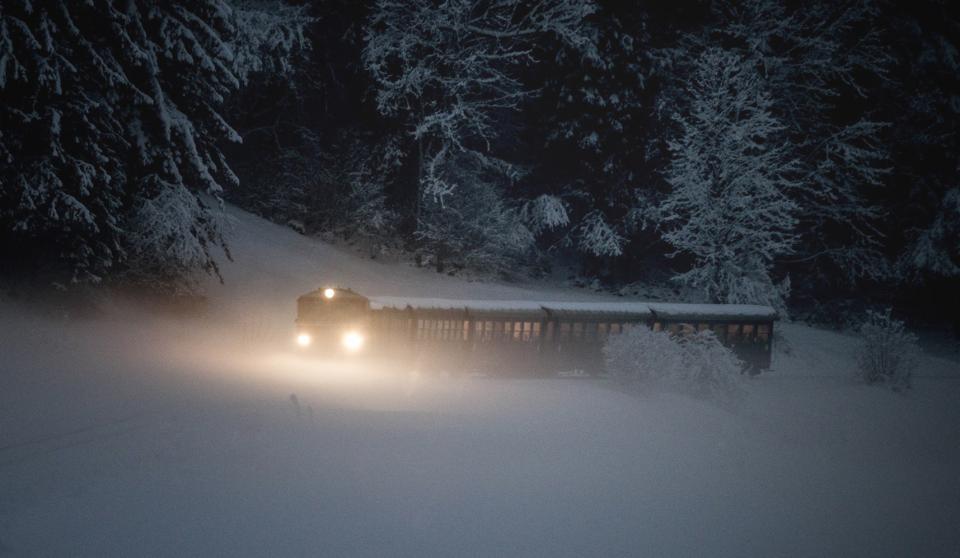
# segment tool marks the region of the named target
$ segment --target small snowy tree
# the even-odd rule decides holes
[[[619,335],[611,335],[603,349],[608,374],[622,383],[635,384],[644,389],[667,389],[706,399],[727,400],[739,392],[743,366],[730,349],[724,347],[710,330],[686,335],[672,336],[667,332],[655,332],[646,327],[632,327]]]
[[[673,253],[692,256],[693,267],[674,278],[679,282],[701,290],[714,302],[771,304],[782,309],[787,284],[776,285],[770,274],[772,266],[777,257],[790,253],[795,243],[796,207],[788,195],[795,185],[788,177],[795,167],[786,147],[777,137],[784,128],[770,113],[772,102],[753,67],[736,55],[719,49],[708,49],[699,56],[683,88],[689,102],[675,118],[679,130],[669,145],[672,158],[666,177],[672,189],[659,206],[658,215],[664,230],[663,238],[677,250]]]
[[[859,330],[862,342],[858,355],[858,377],[867,384],[885,384],[895,391],[902,391],[910,388],[913,373],[918,365],[920,352],[915,335],[907,330],[904,323],[891,317],[891,309],[881,312],[869,311]]]

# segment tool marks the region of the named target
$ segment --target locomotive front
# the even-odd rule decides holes
[[[312,349],[328,354],[355,354],[363,352],[367,343],[369,324],[370,303],[368,299],[348,289],[333,287],[325,287],[300,296],[297,301],[296,342],[302,349]]]

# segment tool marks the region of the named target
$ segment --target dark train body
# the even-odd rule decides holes
[[[625,302],[598,302],[455,300],[385,297],[364,297],[347,289],[326,288],[311,292],[298,298],[298,339],[302,345],[316,348],[326,353],[355,353],[380,357],[422,368],[463,372],[480,371],[490,374],[513,372],[545,374],[576,370],[594,374],[603,372],[602,348],[608,336],[620,334],[625,328],[643,326],[680,335],[711,328],[723,343],[733,349],[750,371],[770,368],[775,310],[767,306]]]

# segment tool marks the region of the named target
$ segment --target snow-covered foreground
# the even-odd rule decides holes
[[[366,294],[437,297],[585,299],[581,292],[469,283],[401,266],[370,262],[235,211],[235,264],[226,268],[226,286],[211,285],[212,305],[204,315],[187,318],[160,316],[121,303],[97,320],[62,322],[4,303],[0,327],[0,555],[405,556],[956,556],[960,549],[960,365],[928,356],[914,390],[905,397],[852,382],[853,344],[849,337],[796,325],[781,327],[793,350],[776,356],[775,369],[749,382],[743,399],[731,409],[669,393],[627,394],[600,380],[455,378],[325,362],[299,356],[289,344],[295,295],[332,281]]]

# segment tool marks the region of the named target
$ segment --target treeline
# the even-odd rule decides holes
[[[329,233],[412,254],[417,261],[449,273],[465,268],[495,275],[538,274],[558,265],[571,266],[586,280],[613,287],[637,283],[667,283],[711,301],[768,303],[826,315],[844,307],[838,300],[870,296],[906,299],[916,293],[931,303],[954,288],[960,273],[960,189],[958,185],[959,25],[946,1],[886,2],[691,1],[630,3],[595,0],[311,0],[297,6],[209,0],[200,8],[164,4],[149,13],[140,42],[156,43],[162,86],[177,95],[191,132],[169,133],[156,105],[127,92],[80,96],[58,92],[44,76],[47,66],[66,50],[44,46],[41,9],[4,8],[1,47],[17,55],[22,71],[0,68],[4,118],[1,155],[15,163],[2,172],[4,245],[49,247],[29,252],[83,275],[109,276],[115,271],[174,277],[194,268],[215,266],[209,250],[220,243],[212,208],[221,197],[308,234]],[[48,124],[30,111],[49,102],[76,105],[81,96],[119,108],[108,129],[127,128],[110,147],[121,173],[94,191],[123,191],[104,208],[73,196],[94,217],[66,227],[39,203],[22,201],[24,191],[69,192],[85,183],[76,170],[64,170],[49,142],[13,142]],[[144,47],[126,49],[114,26],[98,26],[91,50],[113,44],[107,60],[138,67],[130,89],[151,96],[149,75],[135,59]],[[191,136],[200,153],[145,158],[130,113],[149,115],[142,125],[152,146],[165,146]],[[210,63],[156,14],[167,14],[193,33],[212,28],[221,40],[206,39]],[[247,55],[243,72],[227,59],[241,44]],[[95,152],[75,156],[101,170]],[[60,10],[48,9],[57,26],[68,29]],[[224,70],[238,79],[208,86]],[[65,258],[61,236],[79,245]],[[25,22],[36,40],[24,37],[16,20]],[[72,83],[70,91],[93,90],[94,85]],[[217,177],[232,170],[240,183]],[[114,6],[105,1],[84,13]]]
[[[497,274],[539,271],[557,261],[575,265],[582,277],[609,285],[669,281],[713,301],[787,304],[828,313],[839,307],[835,299],[870,292],[888,298],[918,285],[943,294],[960,274],[960,194],[957,188],[958,24],[945,2],[879,3],[864,1],[795,3],[785,1],[634,3],[570,0],[560,2],[384,0],[359,4],[335,1],[311,3],[313,52],[293,81],[257,92],[237,106],[247,130],[242,186],[231,193],[240,204],[298,228],[395,241],[441,271],[466,267]]]

